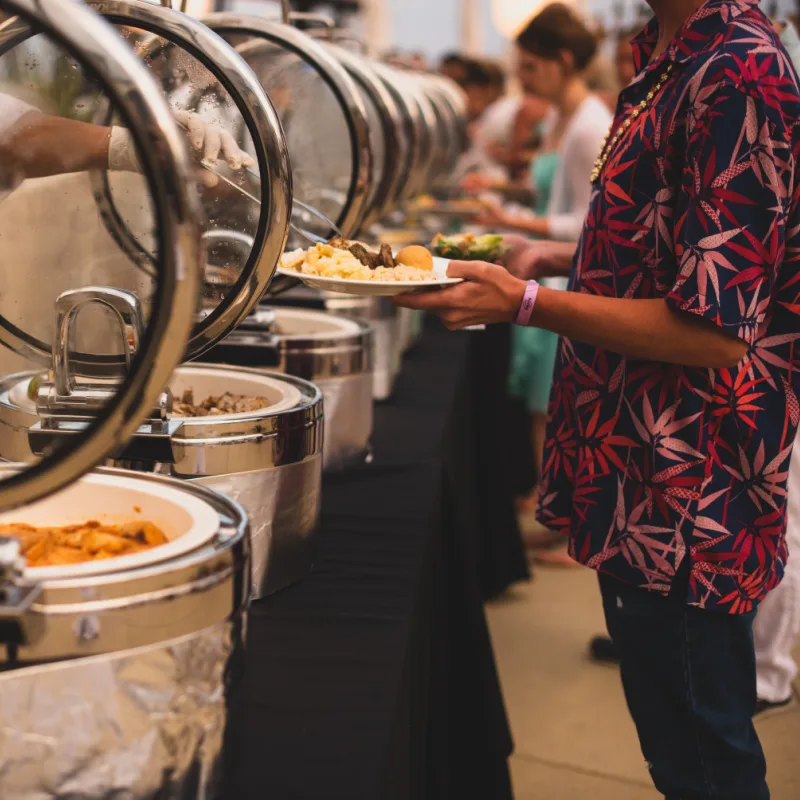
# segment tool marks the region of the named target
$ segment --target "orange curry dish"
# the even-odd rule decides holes
[[[153,523],[136,521],[118,525],[109,525],[94,521],[59,527],[36,527],[22,523],[0,524],[0,536],[18,538],[21,543],[21,550],[29,567],[61,566],[134,554],[168,542],[166,535]]]

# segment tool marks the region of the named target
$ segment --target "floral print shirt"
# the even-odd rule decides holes
[[[662,298],[676,313],[694,315],[745,341],[749,347],[745,359],[732,369],[698,369],[635,359],[562,338],[552,390],[539,515],[548,527],[569,534],[571,555],[586,565],[643,588],[668,594],[679,567],[690,570],[687,603],[730,613],[747,613],[781,580],[787,553],[785,543],[787,473],[800,412],[800,211],[800,94],[797,75],[773,28],[754,0],[708,0],[684,25],[663,55],[651,61],[658,33],[655,21],[634,41],[640,74],[621,95],[612,131],[616,131],[673,65],[669,78],[622,137],[607,162],[593,197],[570,278],[570,291],[616,298]]]

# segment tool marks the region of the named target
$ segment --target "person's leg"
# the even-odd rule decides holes
[[[547,419],[547,414],[537,410],[531,411],[532,423],[532,432],[533,456],[537,474],[537,482],[540,481],[543,469],[543,455],[546,438]]]
[[[787,543],[790,553],[782,583],[768,595],[760,605],[754,625],[754,635],[757,670],[758,699],[768,704],[781,704],[791,699],[793,682],[798,673],[798,668],[792,656],[792,651],[797,643],[800,632],[800,448],[796,442],[790,465],[788,484],[788,506]]]
[[[687,606],[678,592],[668,598],[601,576],[600,582],[608,629],[618,650],[624,692],[655,786],[670,800],[768,800],[765,759],[751,718],[756,705],[755,668],[752,634],[752,615],[732,616]]]
[[[759,700],[772,704],[781,704],[791,699],[793,691],[793,682],[798,673],[798,667],[792,655],[800,630],[800,548],[789,560],[784,580],[760,605],[754,625],[754,635],[757,671],[757,691]]]

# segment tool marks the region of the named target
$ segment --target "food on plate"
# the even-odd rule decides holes
[[[381,244],[379,252],[370,251],[364,244],[355,241],[351,241],[341,238],[334,238],[327,243],[335,249],[349,252],[353,255],[364,265],[372,269],[376,269],[380,267],[393,268],[397,265],[393,256],[391,246],[387,244]]]
[[[0,524],[0,536],[18,538],[21,550],[28,567],[42,567],[67,565],[134,554],[167,543],[168,539],[161,529],[149,522],[134,521],[119,525],[107,525],[93,520],[82,523],[60,527],[48,526],[36,527],[23,523]]]
[[[180,399],[173,402],[172,416],[181,418],[217,416],[229,414],[250,412],[262,409],[269,405],[265,397],[239,395],[226,392],[219,396],[210,396],[206,398],[199,404],[195,403],[193,389],[186,389]]]
[[[425,270],[433,270],[434,266],[433,257],[427,248],[417,245],[412,245],[404,248],[397,253],[396,260],[399,263]]]
[[[502,236],[493,234],[477,236],[470,234],[457,235],[448,237],[438,234],[431,243],[436,255],[453,260],[482,261],[495,262],[508,255],[509,249],[505,244]]]
[[[341,239],[335,240],[328,244],[319,244],[307,250],[302,249],[285,253],[281,260],[281,267],[286,270],[297,272],[303,275],[324,278],[333,278],[357,281],[392,282],[409,281],[418,282],[436,280],[436,276],[430,269],[420,269],[414,266],[398,263],[391,256],[391,248],[387,245],[382,246],[380,252],[373,251],[359,243],[353,243]]]
[[[427,209],[434,208],[437,204],[436,198],[428,194],[423,194],[414,199],[412,206],[421,209]]]

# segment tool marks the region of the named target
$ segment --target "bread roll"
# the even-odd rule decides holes
[[[399,264],[426,270],[432,271],[434,265],[433,258],[430,252],[424,247],[416,245],[404,247],[398,253],[394,260]]]

